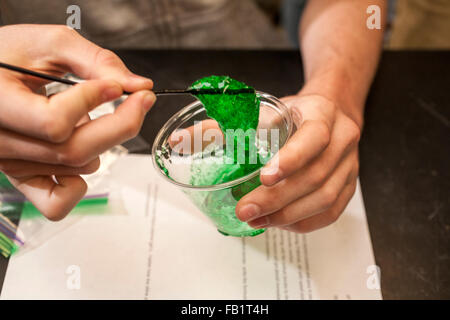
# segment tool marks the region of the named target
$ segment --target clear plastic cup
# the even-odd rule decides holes
[[[238,201],[245,195],[260,185],[260,167],[245,175],[224,183],[214,184],[215,183],[199,184],[199,178],[203,175],[210,176],[224,169],[228,164],[222,164],[213,157],[220,158],[210,151],[223,147],[224,142],[204,135],[205,131],[201,134],[200,153],[193,149],[191,151],[176,149],[173,140],[173,135],[182,132],[193,132],[193,128],[200,123],[205,124],[217,123],[207,116],[205,109],[200,101],[195,101],[177,112],[162,128],[155,139],[152,149],[152,157],[155,168],[167,181],[179,187],[200,210],[211,219],[221,234],[239,237],[257,235],[265,231],[265,229],[255,229],[238,219],[235,214],[235,208]],[[262,92],[257,92],[260,102],[260,109],[259,122],[256,134],[259,148],[271,149],[265,161],[286,143],[293,131],[293,124],[291,116],[287,107],[275,97]]]

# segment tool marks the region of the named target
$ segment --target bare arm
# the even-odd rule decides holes
[[[387,11],[385,0],[309,0],[301,21],[299,33],[306,85],[302,90],[302,94],[320,94],[335,102],[348,115],[361,126],[363,121],[362,112],[367,93],[373,78],[379,58],[383,36],[383,26],[385,18],[383,14]],[[367,28],[366,21],[369,16],[365,10],[371,5],[378,5],[381,9],[382,26],[381,30]]]
[[[375,72],[380,53],[382,38],[382,30],[368,30],[366,20],[369,16],[366,12],[368,6],[374,4],[380,6],[381,12],[385,12],[385,0],[309,0],[301,22],[300,37],[305,76],[305,85],[297,95],[282,98],[290,109],[294,120],[298,129],[287,143],[267,165],[270,169],[261,173],[262,185],[242,198],[236,207],[237,217],[255,227],[279,227],[296,232],[309,232],[326,226],[336,221],[344,210],[355,191],[359,169],[358,146],[363,120],[364,102]]]

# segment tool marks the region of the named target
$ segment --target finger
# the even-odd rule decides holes
[[[306,233],[314,231],[325,227],[337,221],[338,219],[344,211],[348,203],[351,199],[356,189],[356,180],[351,184],[347,185],[339,197],[334,206],[330,208],[326,211],[322,213],[306,219],[297,222],[291,225],[283,227],[283,229],[299,233]]]
[[[84,38],[75,31],[63,27],[57,31],[55,36],[48,41],[57,49],[52,53],[54,59],[67,70],[85,79],[111,79],[118,82],[125,91],[133,92],[146,89],[151,89],[153,86],[153,80],[133,74],[125,65],[121,59],[113,52],[102,48]]]
[[[75,67],[80,69],[75,69],[75,73],[86,79],[112,79],[120,83],[124,91],[132,92],[136,92],[140,90],[151,90],[153,87],[153,81],[149,78],[134,74],[128,69],[120,58],[113,52],[109,50],[101,48],[96,48],[95,58],[92,60],[79,60],[80,64]]]
[[[354,159],[355,155],[352,155],[345,159],[323,186],[317,190],[298,199],[279,210],[274,212],[252,220],[247,222],[253,227],[272,226],[278,226],[289,225],[306,218],[320,213],[333,206],[347,183],[349,175],[352,175],[354,164],[358,162]]]
[[[292,174],[307,164],[321,153],[327,146],[330,141],[331,134],[333,129],[335,117],[335,108],[333,103],[321,97],[317,98],[306,97],[298,98],[285,99],[285,102],[290,108],[298,129],[285,145],[269,162],[261,171],[261,182],[265,185],[272,185]]]
[[[23,160],[54,164],[60,164],[58,152],[57,148],[59,145],[22,135],[11,131],[0,128],[0,159],[19,159]]]
[[[114,146],[122,143],[138,135],[144,120],[146,114],[154,104],[156,97],[151,91],[140,91],[130,96],[117,108],[113,114],[107,114],[80,127],[75,130],[72,136],[67,142],[59,148],[59,159],[62,164],[72,166],[82,166],[96,157]]]
[[[154,103],[156,98],[154,94],[150,91],[140,91],[130,96],[117,108],[113,114],[108,114],[74,129],[73,133],[69,139],[63,143],[59,144],[55,144],[40,140],[20,135],[10,131],[0,129],[0,158],[34,161],[51,164],[61,164],[66,166],[77,167],[83,166],[105,151],[114,146],[132,138],[138,134],[145,115]]]
[[[268,163],[261,171],[261,182],[265,185],[270,186],[289,176],[306,165],[320,154],[327,146],[330,140],[330,135],[328,127],[321,122],[317,121],[306,121],[302,126]]]
[[[87,114],[83,116],[76,125],[76,127],[78,127],[90,121],[91,121],[89,114]]]
[[[343,117],[339,117],[336,121],[330,143],[327,147],[320,155],[307,165],[288,177],[273,185],[269,186],[260,186],[243,197],[238,203],[236,208],[237,216],[245,221],[253,219],[249,214],[253,212],[254,216],[262,216],[279,210],[296,200],[322,187],[329,177],[336,169],[348,156],[350,151],[355,149],[357,144],[358,138],[351,130],[351,124],[347,126],[347,120]],[[355,167],[358,163],[357,154],[354,152],[352,157]],[[244,209],[247,205],[251,205],[248,209]],[[296,141],[292,140],[293,144]]]
[[[223,144],[223,134],[218,124],[215,120],[209,119],[197,123],[190,127],[178,130],[171,134],[168,140],[169,145],[172,149],[176,149],[179,154],[191,153],[196,152],[200,152],[210,144],[215,142],[216,143]]]
[[[36,176],[41,176],[61,175],[65,176],[70,175],[74,175],[91,174],[98,170],[100,164],[100,160],[98,157],[83,166],[78,168],[74,167],[70,167],[61,165],[53,165],[36,162],[13,159],[14,160],[0,160],[0,171],[9,176],[15,178],[22,178]]]
[[[50,141],[55,142],[61,142],[66,140],[72,133],[75,127],[86,114],[96,107],[103,103],[119,98],[122,94],[122,90],[120,86],[117,82],[110,80],[94,80],[81,83],[67,90],[52,96],[49,100],[49,109],[50,114],[47,132]]]
[[[15,187],[26,196],[29,201],[33,203],[36,208],[46,217],[50,220],[55,221],[60,220],[66,216],[84,196],[87,190],[87,185],[81,177],[77,176],[56,176],[57,183],[49,176],[37,176],[25,179],[17,179],[9,177],[8,178]]]
[[[97,106],[105,102],[118,98],[122,94],[122,90],[120,86],[117,82],[110,80],[103,80],[87,81],[74,86],[67,90],[52,96],[49,98],[35,94],[29,89],[20,84],[13,81],[7,81],[0,77],[0,85],[4,86],[5,92],[0,102],[0,126],[27,135],[48,141],[55,142],[61,142],[67,139],[71,134],[76,125],[84,115]],[[21,118],[21,122],[16,120]]]
[[[124,89],[132,92],[145,89],[151,89],[153,85],[152,80],[137,76],[129,71],[117,55],[110,51],[102,48],[84,38],[73,29],[63,25],[20,25],[2,27],[5,34],[2,36],[19,37],[23,41],[8,41],[0,43],[0,50],[5,61],[38,71],[60,74],[67,72],[75,73],[85,79],[112,79],[119,82]],[[30,50],[29,43],[33,43],[33,50]]]

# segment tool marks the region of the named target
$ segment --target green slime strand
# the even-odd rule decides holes
[[[220,184],[243,177],[263,166],[259,157],[256,153],[256,130],[258,125],[260,101],[254,89],[243,83],[226,76],[210,76],[195,81],[190,88],[199,90],[208,89],[221,90],[222,94],[213,94],[201,93],[195,95],[202,103],[209,117],[216,120],[226,140],[226,149],[230,144],[234,147],[231,155],[225,151],[222,155],[223,161],[206,165],[202,163],[191,165],[191,184],[195,186]],[[262,184],[258,175],[251,179],[230,188],[208,192],[187,192],[196,205],[215,222],[220,232],[225,235],[242,236],[254,236],[262,233],[266,229],[254,229],[238,219],[235,214],[236,203],[246,194]],[[245,153],[244,161],[239,161],[238,153],[243,149]],[[235,93],[240,89],[248,89],[241,93]],[[233,90],[233,93],[227,94],[227,90]],[[256,154],[256,159],[250,156]],[[238,135],[239,130],[243,137]]]
[[[245,84],[226,76],[209,76],[195,81],[191,86],[192,89],[202,90],[203,89],[218,89],[222,91],[222,94],[196,94],[196,96],[203,104],[209,116],[217,121],[223,133],[228,129],[236,130],[239,129],[246,131],[250,129],[256,130],[259,118],[259,100],[255,91],[236,94],[227,94],[227,90],[253,89]]]
[[[255,147],[256,135],[256,131],[259,119],[259,107],[260,101],[254,89],[243,83],[226,76],[210,76],[195,81],[191,86],[192,89],[202,90],[203,89],[210,89],[221,90],[223,94],[212,94],[204,93],[196,94],[196,97],[201,101],[205,108],[208,116],[217,121],[222,132],[227,142],[233,143],[233,158],[232,165],[224,165],[219,172],[216,172],[215,176],[207,175],[197,176],[193,178],[191,182],[195,185],[206,184],[218,184],[228,182],[244,176],[258,169],[263,165],[257,155],[255,161],[251,161],[250,152],[257,152],[251,148]],[[240,89],[252,89],[251,92],[246,91],[241,93],[226,94],[229,89],[235,92]],[[245,150],[245,157],[244,161],[239,161],[238,154],[238,150]],[[245,136],[240,138],[236,133],[240,128],[242,133],[247,133]]]
[[[264,154],[258,151],[256,143],[256,130],[258,125],[260,101],[254,89],[241,82],[234,80],[227,76],[210,76],[195,81],[190,88],[198,90],[205,89],[213,89],[208,92],[194,94],[202,103],[209,117],[216,120],[226,140],[225,150],[221,149],[224,146],[211,144],[214,154],[215,161],[211,162],[206,161],[212,153],[205,149],[199,154],[191,154],[193,161],[190,167],[190,184],[194,186],[207,186],[221,184],[241,178],[255,171],[263,166],[262,159],[270,156],[270,149]],[[254,229],[246,223],[239,220],[235,214],[236,204],[244,195],[261,185],[259,174],[254,177],[232,187],[215,190],[205,191],[190,189],[183,190],[196,205],[199,209],[212,219],[221,233],[225,235],[240,236],[254,236],[262,233],[266,229]],[[155,156],[156,162],[164,173],[171,179],[168,171],[164,166],[159,154]],[[238,155],[244,149],[244,161],[242,161],[242,154]],[[236,134],[239,130],[244,136]],[[247,89],[242,92],[236,92],[241,89]],[[228,148],[233,146],[233,152]],[[222,93],[210,93],[219,91]],[[161,154],[166,153],[163,149]],[[233,92],[226,92],[233,89]]]

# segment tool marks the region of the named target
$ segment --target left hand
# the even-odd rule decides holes
[[[296,95],[281,99],[291,110],[297,130],[286,144],[265,167],[274,166],[267,170],[270,174],[265,175],[264,168],[261,173],[261,179],[262,185],[243,197],[236,206],[236,214],[238,218],[255,228],[279,227],[288,230],[301,233],[309,232],[326,226],[337,220],[345,208],[355,191],[359,169],[358,152],[358,144],[361,130],[359,125],[342,111],[335,103],[320,95]]]

